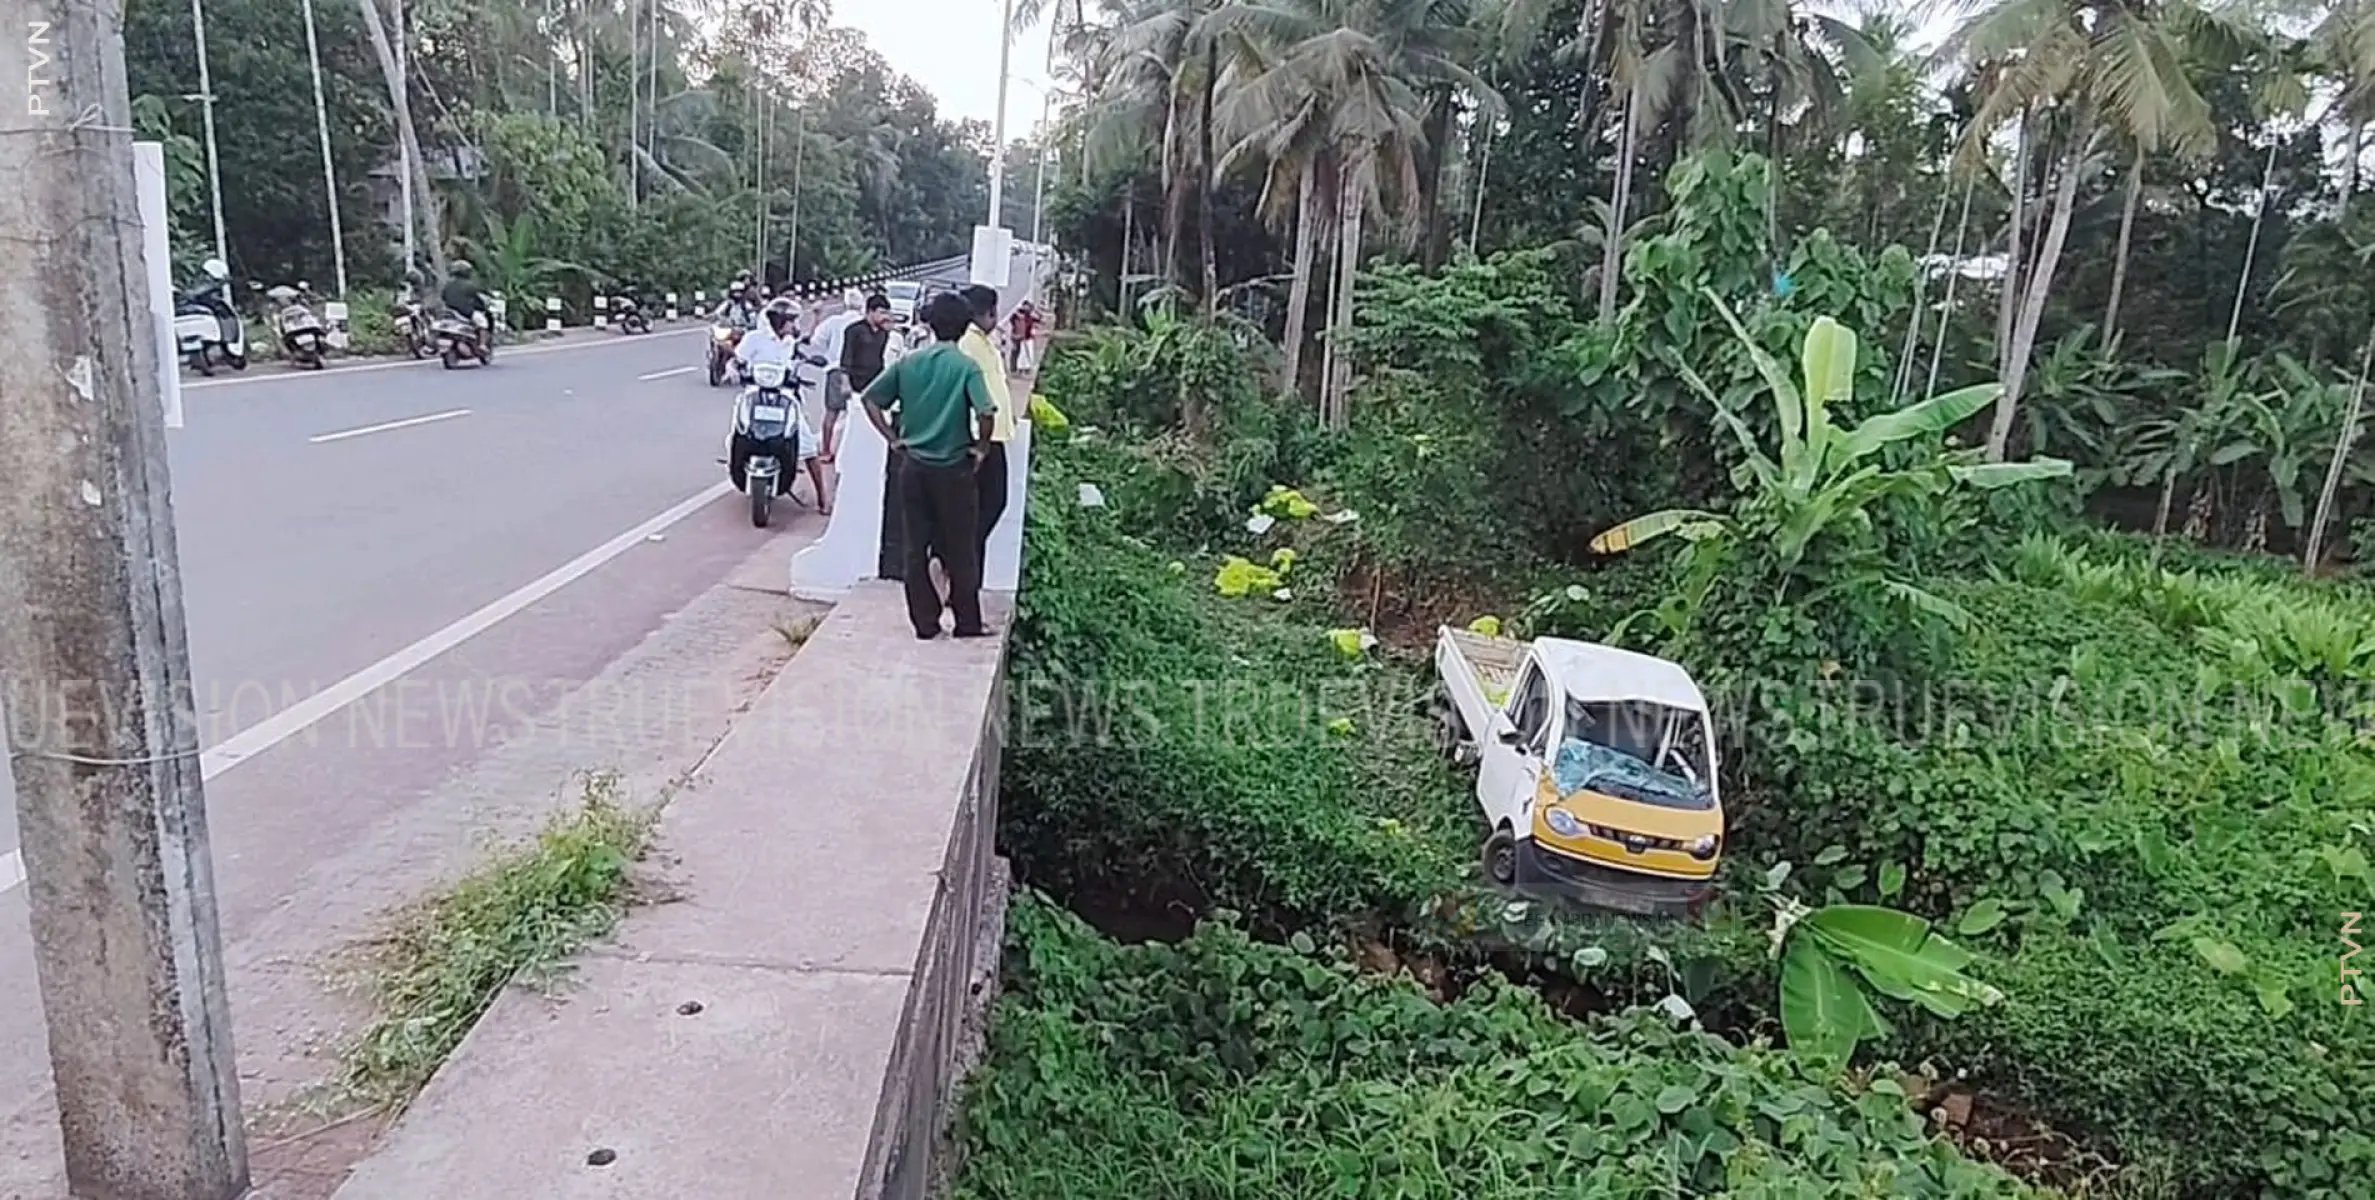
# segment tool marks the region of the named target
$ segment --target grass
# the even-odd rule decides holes
[[[362,983],[376,1003],[376,1018],[346,1054],[342,1083],[351,1097],[374,1106],[400,1110],[420,1090],[502,991],[515,980],[548,975],[577,950],[611,932],[629,900],[631,865],[645,850],[656,813],[624,804],[615,774],[587,775],[580,805],[552,817],[536,837],[498,855],[448,890],[405,911],[371,948]]]

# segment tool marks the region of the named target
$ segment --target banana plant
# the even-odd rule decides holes
[[[1830,317],[1817,318],[1802,340],[1798,382],[1754,339],[1718,295],[1707,295],[1755,364],[1775,407],[1778,444],[1769,454],[1723,397],[1687,365],[1679,368],[1686,382],[1708,399],[1745,451],[1731,478],[1743,495],[1730,514],[1674,508],[1645,514],[1602,532],[1590,543],[1595,553],[1615,554],[1672,535],[1693,543],[1695,557],[1721,558],[1735,541],[1768,548],[1785,574],[1796,572],[1818,540],[1869,530],[1872,505],[1888,496],[1935,496],[1957,485],[1988,489],[2072,474],[2069,461],[2050,458],[1988,464],[1971,452],[1939,448],[1904,465],[1892,465],[1884,451],[1919,439],[1937,439],[1994,403],[2003,385],[1984,382],[1872,416],[1849,429],[1834,424],[1831,413],[1844,409],[1852,397],[1858,349],[1856,334]],[[1893,599],[1923,612],[1956,617],[1955,606],[1898,578],[1868,579]],[[1829,580],[1843,586],[1856,580]]]
[[[1865,987],[1947,1019],[2002,1001],[2003,992],[1964,973],[1974,956],[1937,933],[1928,920],[1881,906],[1836,904],[1813,910],[1788,898],[1778,898],[1772,947],[1780,960],[1779,1009],[1791,1052],[1809,1059],[1844,1067],[1860,1042],[1887,1038],[1892,1029],[1865,993]]]

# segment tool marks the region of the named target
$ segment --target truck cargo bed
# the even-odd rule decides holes
[[[1450,628],[1445,631],[1453,646],[1475,675],[1489,704],[1496,709],[1505,705],[1525,656],[1525,645],[1513,639],[1488,636],[1464,629]]]

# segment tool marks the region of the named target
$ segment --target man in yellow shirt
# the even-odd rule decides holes
[[[959,342],[960,349],[982,369],[995,409],[992,437],[977,467],[979,536],[985,564],[987,543],[1007,507],[1009,483],[1007,445],[1013,433],[1015,416],[1010,396],[1005,362],[988,335],[997,325],[999,297],[996,289],[978,283],[964,288],[960,294],[972,309],[973,325]]]

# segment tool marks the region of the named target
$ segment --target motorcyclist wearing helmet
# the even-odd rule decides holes
[[[759,323],[759,308],[754,286],[749,281],[747,271],[728,286],[726,296],[714,314],[715,321],[740,329],[756,330]]]
[[[441,292],[441,299],[446,308],[456,317],[476,323],[477,318],[483,314],[489,315],[483,289],[475,278],[473,267],[467,260],[457,259],[451,265],[448,279]]]
[[[735,351],[735,359],[747,366],[770,362],[783,366],[787,373],[787,393],[794,410],[799,460],[806,468],[814,488],[819,514],[829,516],[833,508],[819,457],[820,441],[795,388],[791,388],[788,376],[801,365],[801,338],[797,328],[798,312],[788,297],[771,301],[763,312],[764,324],[743,336]]]

